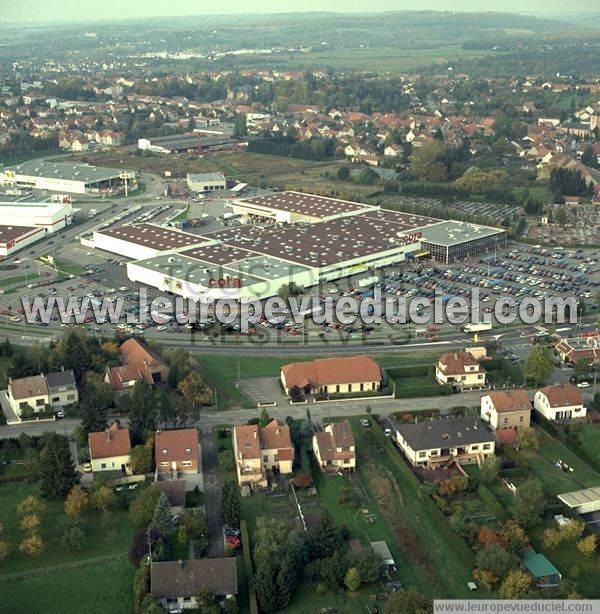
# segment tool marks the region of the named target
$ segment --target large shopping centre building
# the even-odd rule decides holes
[[[133,281],[200,301],[227,297],[241,300],[262,299],[277,294],[282,285],[292,282],[305,287],[379,269],[411,259],[429,257],[441,262],[450,263],[503,247],[507,243],[505,230],[456,221],[444,221],[414,214],[385,210],[375,206],[297,192],[288,191],[232,201],[228,204],[242,224],[199,235],[151,224],[142,224],[108,228],[93,232],[93,247],[131,258],[127,265],[128,278]]]

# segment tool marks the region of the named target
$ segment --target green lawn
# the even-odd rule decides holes
[[[0,611],[13,614],[26,613],[61,614],[130,614],[132,610],[132,585],[134,568],[123,554],[113,560],[98,562],[90,562],[74,568],[65,569],[58,567],[40,575],[34,575],[16,580],[4,581],[0,577]]]
[[[600,459],[600,425],[591,423],[589,424],[582,424],[578,432],[580,447],[591,456],[597,459]]]
[[[84,517],[85,543],[80,550],[72,551],[65,548],[60,533],[57,528],[63,515],[63,503],[59,501],[46,501],[46,508],[41,517],[41,535],[45,543],[45,550],[37,557],[29,557],[19,553],[18,548],[22,536],[16,511],[17,504],[30,494],[39,495],[39,490],[36,484],[24,482],[15,482],[0,485],[0,521],[6,528],[1,537],[9,543],[11,555],[0,564],[0,577],[9,573],[22,572],[48,567],[59,567],[64,564],[70,564],[76,561],[107,555],[125,555],[128,551],[132,540],[133,530],[128,513],[120,510],[104,515],[91,511]]]
[[[544,484],[545,488],[553,495],[589,487],[597,486],[600,482],[600,475],[557,440],[538,429],[538,433],[540,444],[539,452],[531,451],[522,452],[523,457],[528,461],[529,471]],[[570,466],[574,470],[571,472],[565,471],[553,464],[557,461],[562,461]]]
[[[21,284],[24,282],[33,281],[40,277],[36,274],[31,274],[25,275],[20,275],[2,278],[0,280],[0,287],[5,288],[12,285]]]

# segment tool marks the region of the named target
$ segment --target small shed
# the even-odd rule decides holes
[[[570,492],[558,495],[558,499],[575,512],[579,514],[594,512],[600,510],[600,486],[594,487]]]
[[[530,551],[523,556],[522,563],[527,570],[533,577],[537,587],[542,588],[556,586],[560,583],[561,578],[561,574],[554,566],[544,555]]]
[[[393,567],[395,570],[395,562],[387,545],[385,541],[378,541],[376,542],[370,542],[371,547],[375,553],[379,557],[383,564],[387,566],[388,568]]]

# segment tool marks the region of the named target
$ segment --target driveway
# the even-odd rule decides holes
[[[21,421],[14,412],[10,404],[8,397],[8,390],[0,390],[0,402],[2,410],[6,418],[7,425],[20,424]]]
[[[217,449],[211,431],[206,429],[201,432],[202,462],[204,485],[205,507],[207,526],[210,538],[210,556],[215,557],[221,557],[224,553],[223,529],[220,517],[220,490],[217,469]]]

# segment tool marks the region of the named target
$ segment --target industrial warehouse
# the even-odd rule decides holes
[[[506,231],[460,222],[449,222],[413,214],[384,210],[376,206],[288,191],[232,201],[228,204],[241,224],[198,235],[150,224],[116,227],[95,231],[91,243],[94,247],[134,259],[126,265],[129,279],[165,291],[202,301],[215,300],[222,297],[235,298],[242,301],[267,298],[276,294],[282,286],[291,282],[307,287],[379,269],[411,259],[427,257],[446,263],[503,247],[506,243]]]
[[[126,193],[137,188],[137,181],[135,171],[123,169],[115,169],[99,167],[84,163],[53,162],[34,160],[0,171],[0,186],[23,188],[73,194],[84,194],[88,193],[105,194]]]
[[[7,202],[0,202],[0,257],[6,257],[43,238],[49,234],[52,234],[71,224],[73,215],[72,205],[68,202],[26,202],[11,201]]]

